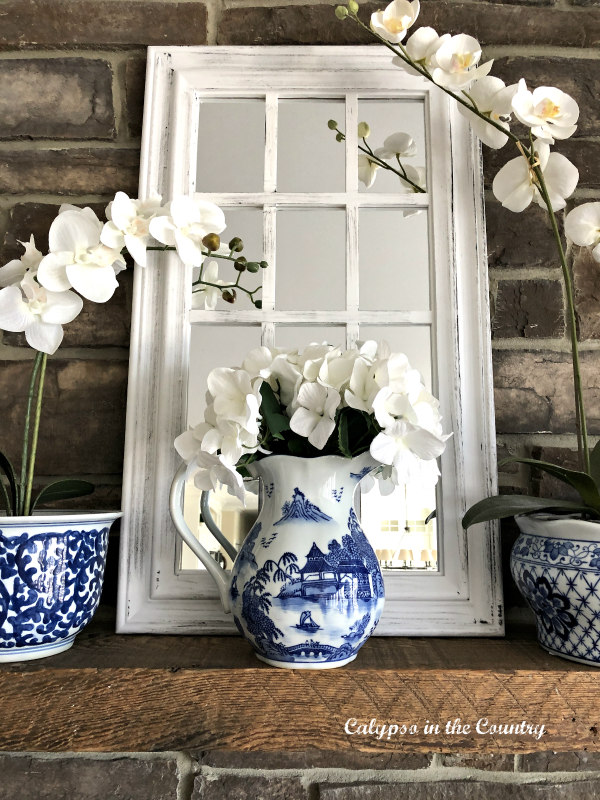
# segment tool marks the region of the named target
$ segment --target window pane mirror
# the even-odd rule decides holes
[[[259,344],[300,349],[315,341],[348,346],[367,339],[385,340],[393,351],[403,351],[440,401],[446,430],[454,432],[440,461],[441,478],[435,490],[412,484],[382,495],[377,487],[363,487],[356,506],[383,570],[387,603],[376,634],[491,635],[503,632],[497,537],[493,525],[475,526],[466,534],[459,523],[467,506],[494,490],[495,460],[480,155],[467,124],[436,87],[395,67],[384,47],[180,48],[149,48],[140,196],[197,193],[224,209],[228,233],[244,238],[246,252],[270,264],[258,277],[263,281],[261,310],[240,300],[233,306],[220,299],[211,309],[192,290],[192,270],[172,254],[155,253],[147,269],[136,272],[127,432],[118,628],[122,632],[234,632],[233,620],[223,613],[211,578],[176,535],[168,510],[169,485],[180,462],[172,443],[177,435],[203,418],[207,373],[216,366],[238,366],[246,352]],[[223,490],[210,495],[210,509],[233,549],[238,548],[258,511],[257,485],[249,485],[245,507]],[[188,484],[183,505],[188,524],[222,567],[231,568],[231,553],[214,541],[201,519],[199,491]],[[413,184],[381,169],[370,187],[360,166],[365,149],[396,148],[399,140],[406,145],[396,160]],[[358,124],[366,120],[372,130],[366,142],[358,138]],[[333,118],[346,136],[339,142],[327,122]]]

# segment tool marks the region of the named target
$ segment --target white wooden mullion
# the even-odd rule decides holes
[[[370,310],[360,311],[350,314],[345,311],[317,311],[313,310],[293,311],[274,310],[272,307],[261,311],[242,308],[230,311],[229,309],[218,310],[192,309],[189,313],[189,323],[194,324],[254,324],[283,323],[293,325],[340,325],[348,322],[357,324],[411,326],[417,325],[428,326],[432,324],[433,316],[431,310],[409,311],[384,311]],[[270,292],[270,268],[264,271],[263,292]]]
[[[358,248],[359,222],[357,151],[358,139],[357,135],[358,117],[358,96],[356,92],[347,93],[345,107],[345,181],[347,198],[346,205],[346,307],[349,318],[356,314],[359,308],[359,252]],[[358,339],[359,333],[359,325],[357,321],[349,319],[346,326],[346,347],[352,347]]]
[[[269,267],[263,274],[262,302],[264,311],[272,311],[275,307],[276,268],[276,206],[267,203],[267,198],[271,198],[277,187],[277,147],[278,125],[278,98],[276,93],[267,91],[265,99],[265,140],[264,185],[265,201],[263,205],[263,234],[264,258],[269,263]],[[262,324],[262,344],[268,347],[273,347],[275,340],[275,326],[273,321],[265,320]]]
[[[374,193],[354,191],[331,193],[277,193],[276,198],[278,206],[344,207],[349,201],[360,207],[381,207],[388,206],[396,208],[429,208],[430,200],[428,193],[401,194],[397,193]],[[273,201],[273,192],[241,193],[199,193],[200,198],[209,200],[220,206],[253,206],[260,207]]]

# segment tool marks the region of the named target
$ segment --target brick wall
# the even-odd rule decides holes
[[[119,188],[136,196],[146,45],[354,44],[366,41],[354,25],[336,22],[331,2],[277,0],[0,0],[0,264],[20,254],[16,241],[34,233],[40,250],[46,247],[46,232],[61,203],[88,204],[100,212]],[[51,758],[24,755],[0,757],[0,800],[6,797],[130,797],[334,798],[449,797],[506,797],[507,785],[515,798],[592,798],[600,773],[574,775],[573,770],[600,770],[600,763],[583,754],[489,759],[472,763],[435,756],[401,763],[357,763],[341,768],[311,760],[290,764],[267,755],[250,762],[234,757],[221,761],[172,753],[145,757]],[[499,166],[513,153],[486,151],[487,213],[499,455],[539,455],[575,464],[569,352],[565,330],[560,272],[543,213],[533,208],[518,216],[502,209],[491,197],[490,182]],[[600,0],[423,0],[421,21],[443,31],[471,33],[483,43],[486,57],[496,58],[494,73],[509,82],[523,75],[532,85],[555,84],[578,99],[582,113],[578,134],[557,148],[577,165],[582,176],[574,201],[600,198]],[[45,421],[40,438],[39,474],[48,478],[61,474],[91,478],[100,488],[89,502],[98,509],[119,506],[125,411],[131,281],[126,277],[115,299],[105,306],[90,306],[67,330],[63,346],[49,364]],[[598,310],[597,268],[585,252],[570,252],[576,289],[579,331],[591,434],[600,435],[600,317]],[[0,344],[0,413],[3,449],[18,459],[20,407],[26,392],[31,353],[20,335],[4,334]],[[502,471],[499,482],[507,490],[560,493],[560,485],[513,466]],[[411,782],[401,795],[392,784]],[[507,580],[508,605],[514,596]],[[47,793],[40,793],[40,775]],[[35,792],[26,789],[35,778]]]

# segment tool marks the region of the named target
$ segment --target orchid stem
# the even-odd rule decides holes
[[[26,515],[25,506],[25,497],[27,474],[27,468],[29,449],[30,432],[31,414],[36,392],[36,382],[42,359],[43,354],[37,351],[33,366],[29,386],[24,428],[23,441],[21,460],[21,476],[20,481],[17,487],[17,507],[15,510],[18,515]]]
[[[45,375],[47,360],[47,353],[39,353],[40,360],[39,371],[39,377],[37,383],[35,413],[33,423],[33,428],[31,438],[31,451],[29,457],[25,495],[23,506],[23,515],[28,516],[30,512],[32,490],[38,439]]]

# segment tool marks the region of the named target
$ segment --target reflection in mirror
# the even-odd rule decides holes
[[[310,344],[315,343],[320,344],[324,342],[336,346],[345,347],[346,332],[344,326],[290,326],[277,324],[275,334],[275,345],[279,347],[291,349],[301,350]]]
[[[278,110],[278,145],[277,190],[281,192],[343,192],[345,187],[345,153],[343,145],[336,142],[327,126],[329,119],[343,120],[345,116],[345,105],[344,100],[298,99],[296,100],[280,100]]]
[[[379,156],[378,150],[382,148],[387,137],[399,132],[407,133],[414,139],[417,154],[400,159],[402,163],[414,167],[426,167],[424,102],[419,100],[379,99],[377,100],[359,100],[359,122],[367,122],[371,130],[367,142],[370,148]],[[361,182],[359,186],[361,191],[367,191],[373,193],[405,191],[397,175],[380,167],[376,174],[376,179],[369,189]],[[390,158],[382,156],[392,166],[400,168],[392,152]],[[360,145],[365,145],[359,140]]]
[[[190,338],[190,364],[188,384],[188,426],[192,427],[203,421],[206,404],[207,379],[210,371],[216,367],[239,366],[249,350],[261,344],[261,326],[219,325],[199,325],[191,325]],[[216,523],[234,545],[244,537],[257,513],[256,496],[249,493],[246,508],[235,498],[231,496],[223,489],[211,495],[210,505]],[[202,543],[220,563],[226,555],[201,521],[200,508],[201,492],[194,486],[193,481],[187,481],[184,493],[184,517],[190,529],[197,534]],[[181,569],[205,569],[186,545],[182,545]]]
[[[381,496],[377,482],[369,492],[369,484],[361,486],[361,518],[365,532],[377,553],[381,565],[391,569],[438,570],[438,527],[435,518],[428,519],[436,508],[438,493],[435,487],[423,486],[417,481],[406,486],[398,486],[390,495]],[[360,340],[374,339],[387,342],[393,352],[402,352],[406,354],[412,367],[420,371],[425,386],[431,390],[433,381],[431,332],[429,326],[384,326],[360,325]]]
[[[196,185],[197,192],[262,192],[264,185],[265,108],[264,99],[236,99],[205,98],[200,103]]]
[[[261,259],[263,251],[263,214],[261,208],[243,207],[230,208],[223,206],[227,228],[219,235],[224,246],[234,237],[240,237],[245,245],[243,251],[233,255],[244,255],[250,260]],[[219,259],[213,259],[218,265],[218,278],[226,283],[234,283],[237,275],[230,261]],[[205,292],[192,293],[192,308],[205,309]],[[233,307],[219,296],[217,302],[216,309],[230,311]],[[252,284],[252,288],[260,283],[263,275],[259,274],[256,279]]]
[[[434,571],[438,569],[438,552],[436,519],[430,517],[436,506],[436,491],[434,487],[426,488],[415,482],[406,486],[396,487],[392,493],[386,496],[381,495],[377,482],[371,489],[361,489],[360,505],[361,509],[361,523],[382,567],[388,569]]]
[[[289,311],[320,310],[343,310],[345,306],[345,274],[346,232],[345,211],[341,209],[324,208],[280,209],[277,216],[276,309]]]
[[[424,325],[412,325],[408,326],[396,325],[360,325],[360,341],[370,340],[383,341],[388,343],[392,352],[401,352],[406,354],[412,367],[418,370],[426,387],[434,394],[432,370],[432,347],[430,326]]]
[[[430,305],[428,226],[427,214],[425,210],[405,216],[406,212],[399,208],[361,208],[359,214],[359,236],[360,310],[400,310],[405,311],[428,310]]]

